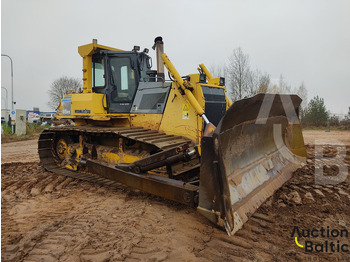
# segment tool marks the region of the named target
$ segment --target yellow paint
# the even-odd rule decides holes
[[[200,78],[200,74],[198,73],[196,74],[191,74],[187,75],[190,77],[190,82],[193,87],[194,85],[195,87],[196,83],[198,83]],[[194,88],[193,93],[194,94],[195,94],[196,88]]]
[[[79,53],[83,59],[83,92],[86,93],[92,93],[92,55],[96,52],[103,50],[119,51],[123,51],[123,50],[110,47],[97,44],[98,43],[91,43],[86,45],[80,46],[78,47],[78,51]]]
[[[77,166],[76,165],[72,165],[69,164],[65,165],[65,168],[75,171],[77,171]]]
[[[303,248],[304,246],[298,243],[297,237],[295,237],[295,242],[299,248],[300,247]]]
[[[220,77],[215,77],[217,78],[213,78],[208,81],[209,86],[210,85],[214,85],[218,88],[224,88],[224,87],[219,85],[220,83]]]
[[[166,106],[164,111],[162,120],[159,129],[161,131],[171,135],[177,135],[189,138],[191,140],[196,144],[200,143],[199,142],[199,137],[197,132],[198,118],[200,118],[200,122],[202,117],[197,117],[197,113],[192,106],[189,107],[188,116],[189,120],[183,118],[182,110],[183,104],[189,104],[189,102],[186,97],[187,96],[182,96],[178,90],[176,83],[173,83]]]
[[[68,151],[68,146],[66,141],[64,141],[66,140],[62,138],[58,140],[56,144],[56,153],[61,160],[63,160],[65,157]]]
[[[81,46],[79,46],[78,49],[79,54],[83,57],[94,54],[96,52],[102,50],[120,51],[124,51],[121,49],[119,49],[107,46],[102,45],[95,43],[91,43]]]
[[[80,154],[81,156],[83,152],[81,148],[77,148],[76,151],[76,160],[79,161],[80,159]],[[82,147],[82,145],[79,146]]]
[[[232,103],[230,99],[228,98],[226,90],[225,91],[226,105],[226,111],[232,104]]]
[[[196,75],[198,75],[198,79],[197,83],[193,83],[193,84],[196,88],[194,90],[194,94],[198,102],[203,109],[205,106],[205,101],[203,93],[201,86],[203,84],[199,83],[198,84],[199,78],[199,74]],[[197,130],[198,144],[199,146],[201,142],[202,132],[203,134],[204,120],[198,114],[197,117]],[[191,80],[192,82],[192,79]],[[200,153],[200,150],[199,151]]]
[[[106,104],[106,97],[103,97],[103,94],[95,93],[85,93],[81,94],[73,94],[72,97],[71,111],[72,115],[90,115],[94,116],[95,115],[102,114],[104,115],[108,112],[103,108],[103,104]],[[89,110],[92,112],[88,113],[87,113],[83,110]]]
[[[92,91],[92,56],[90,55],[88,56],[84,56],[83,59],[83,92],[86,93],[91,93]]]
[[[108,120],[111,118],[107,116],[107,111],[103,107],[103,103],[106,104],[106,97],[103,96],[103,94],[95,93],[82,93],[78,94],[71,94],[71,102],[63,102],[62,100],[58,109],[57,119],[64,118],[86,117],[98,120]],[[63,113],[65,109],[64,106],[66,103],[70,103],[70,111],[70,115],[64,115]]]
[[[169,72],[173,76],[184,92],[187,97],[188,100],[192,106],[200,116],[204,114],[204,111],[192,93],[190,89],[193,88],[190,82],[183,80],[178,72],[171,62],[170,60],[164,52],[161,57],[162,57],[164,64]]]
[[[80,155],[82,155],[82,149],[80,148],[76,148],[75,150],[76,156],[75,154],[75,159],[76,163],[79,163],[80,161]],[[76,171],[78,170],[78,166],[74,164],[70,163],[68,164],[67,164],[64,166],[68,169],[72,169],[70,170]]]
[[[135,115],[131,117],[131,126],[141,126],[145,128],[146,129],[157,130],[155,131],[159,130],[160,125],[162,118],[162,114],[135,114]]]
[[[207,79],[210,81],[212,78],[213,80],[213,77],[211,73],[209,71],[204,64],[200,64],[199,66],[206,75]]]
[[[129,155],[125,153],[118,153],[104,152],[106,153],[102,153],[102,159],[107,162],[116,164],[119,163],[131,163],[136,161],[142,158],[142,156],[137,156]]]

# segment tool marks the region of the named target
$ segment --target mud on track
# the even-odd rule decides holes
[[[10,163],[2,165],[2,191],[1,206],[2,216],[1,255],[3,261],[161,261],[165,260],[178,261],[298,261],[315,257],[308,254],[295,245],[291,232],[295,225],[301,228],[326,227],[341,229],[350,227],[350,175],[342,184],[332,185],[314,185],[314,147],[308,146],[309,161],[307,165],[295,172],[293,178],[264,203],[239,232],[232,238],[190,208],[122,186],[112,187],[97,185],[53,174],[45,171],[38,162],[26,163]],[[334,174],[336,168],[329,162],[316,160],[316,165],[328,164],[324,171],[328,174]],[[342,149],[326,148],[323,153],[327,156],[333,156]],[[345,162],[349,171],[350,159],[350,147],[348,147]],[[316,255],[320,258],[330,258],[330,254]],[[348,238],[344,243],[350,244]]]

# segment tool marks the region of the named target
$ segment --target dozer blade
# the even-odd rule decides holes
[[[298,111],[301,100],[297,95],[259,94],[254,97],[237,101],[229,108],[221,120],[212,136],[203,136],[201,144],[202,157],[200,171],[200,182],[198,211],[210,220],[224,228],[230,236],[239,230],[260,205],[288,180],[290,179],[294,170],[301,166],[306,159],[306,153],[298,115]]]

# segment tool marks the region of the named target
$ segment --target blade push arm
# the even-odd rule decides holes
[[[211,73],[209,71],[204,64],[200,64],[199,66],[202,71],[203,71],[207,78],[209,80],[213,79],[213,77]]]
[[[180,86],[181,92],[185,94],[192,107],[194,108],[198,115],[202,117],[206,124],[210,123],[208,119],[205,115],[205,113],[203,109],[200,105],[197,100],[193,95],[191,91],[193,88],[191,84],[191,83],[186,80],[183,80],[182,78],[168,57],[164,52],[161,57],[162,57],[163,61],[164,64],[171,75],[176,81]]]

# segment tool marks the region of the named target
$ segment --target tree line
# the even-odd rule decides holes
[[[235,48],[231,56],[229,56],[226,64],[216,65],[210,67],[212,74],[217,77],[225,77],[226,81],[226,87],[228,95],[232,102],[261,93],[280,93],[287,94],[294,93],[299,95],[303,99],[302,107],[306,107],[307,103],[307,90],[303,82],[296,88],[292,88],[290,84],[288,84],[281,73],[278,83],[272,83],[270,74],[263,72],[258,69],[253,69],[250,64],[250,58],[248,54],[245,54],[241,48]]]
[[[303,81],[301,83],[297,88],[293,88],[284,78],[282,73],[277,83],[272,83],[270,74],[251,67],[249,55],[244,53],[241,48],[236,48],[228,59],[226,64],[216,65],[209,67],[212,74],[216,77],[225,77],[226,81],[226,87],[227,93],[232,102],[261,93],[297,94],[302,100],[302,102],[299,110],[300,114],[300,118],[303,125],[324,126],[329,125],[345,125],[350,127],[350,108],[347,116],[341,121],[338,116],[332,115],[326,108],[325,103],[323,98],[316,96],[308,102],[308,92]]]

